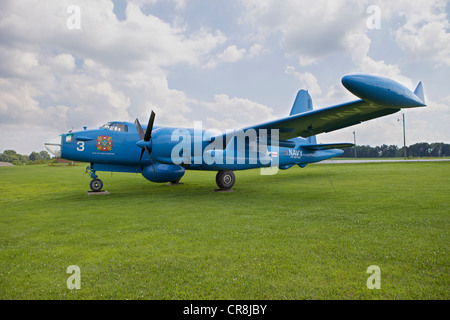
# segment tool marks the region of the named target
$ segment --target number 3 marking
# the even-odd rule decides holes
[[[77,151],[84,151],[84,143],[83,141],[79,141],[78,143],[77,141]]]

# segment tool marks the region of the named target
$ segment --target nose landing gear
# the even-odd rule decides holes
[[[103,183],[102,180],[98,179],[98,177],[96,174],[92,164],[86,168],[86,173],[90,174],[90,176],[92,179],[90,183],[90,187],[93,192],[100,192],[103,187]]]
[[[92,191],[97,192],[101,191],[101,190],[103,186],[103,181],[97,178],[95,179],[93,179],[90,183],[90,187]]]

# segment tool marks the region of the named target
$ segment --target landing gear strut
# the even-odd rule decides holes
[[[89,173],[92,179],[90,183],[90,187],[92,191],[97,192],[101,191],[103,184],[102,180],[98,179],[98,177],[96,174],[94,168],[93,170],[93,165],[92,163],[90,167],[89,165],[86,169],[86,173]]]
[[[228,190],[232,188],[235,182],[235,176],[233,171],[229,170],[219,170],[216,176],[216,183],[220,189],[221,190]]]

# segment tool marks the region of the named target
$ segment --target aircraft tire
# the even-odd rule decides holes
[[[90,183],[90,187],[92,191],[97,192],[101,191],[103,184],[102,180],[98,179],[93,179]]]
[[[235,182],[235,176],[233,171],[229,170],[219,170],[216,176],[216,183],[221,190],[227,190],[232,188]]]

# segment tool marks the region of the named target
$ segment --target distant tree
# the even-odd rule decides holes
[[[15,164],[22,164],[26,163],[29,159],[28,160],[28,156],[26,156],[19,154],[14,150],[6,150],[1,154],[0,155],[0,161],[5,162],[9,162]]]
[[[450,156],[450,144],[443,144],[441,151],[441,156]]]
[[[0,156],[0,161],[4,162],[8,162],[12,163],[15,161],[19,161],[19,157],[15,150],[5,150]]]
[[[51,158],[48,152],[46,151],[41,151],[39,154],[42,160],[51,160]]]
[[[431,143],[430,146],[431,152],[431,156],[436,157],[440,157],[449,156],[450,154],[450,145],[441,142],[439,143]]]
[[[417,157],[425,157],[429,156],[429,151],[430,147],[428,143],[417,143],[408,147],[408,153],[410,156]]]
[[[40,160],[42,159],[40,154],[36,152],[32,152],[29,156],[29,160],[31,161],[35,161]]]

